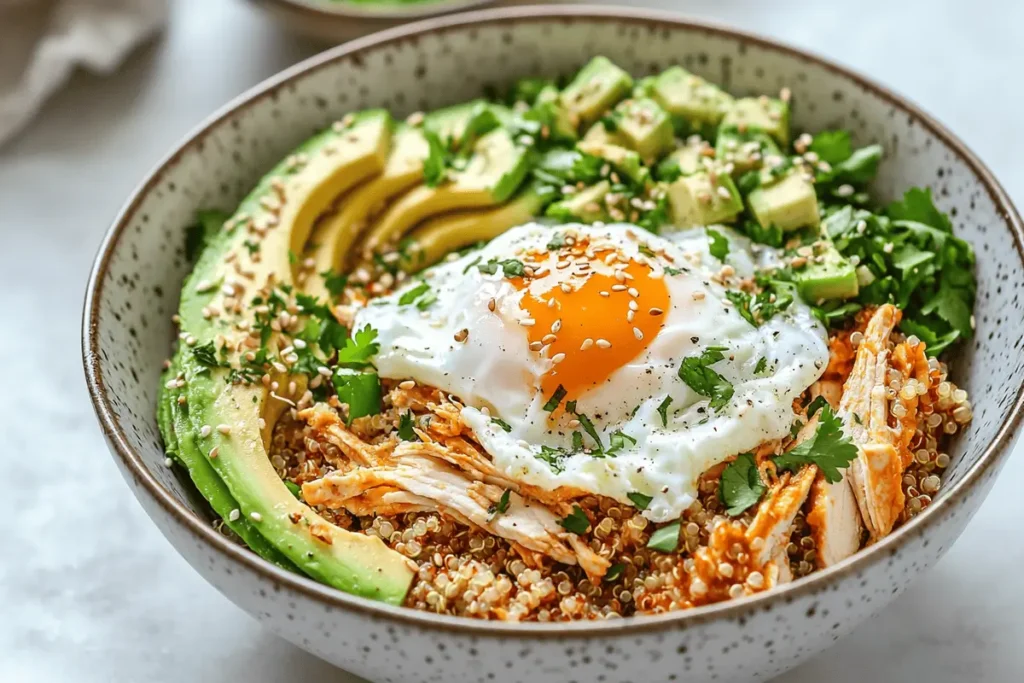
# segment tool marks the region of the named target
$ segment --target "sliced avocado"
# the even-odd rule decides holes
[[[500,128],[483,136],[474,144],[472,154],[462,169],[450,172],[451,180],[436,187],[421,186],[413,189],[395,201],[379,219],[368,234],[365,244],[366,250],[374,250],[398,240],[421,221],[438,214],[464,209],[488,207],[503,203],[518,189],[529,170],[530,150],[516,143],[507,129]]]
[[[591,143],[609,144],[624,147],[627,145],[627,141],[621,133],[617,131],[610,131],[601,120],[591,126],[583,136],[582,142]]]
[[[658,166],[658,178],[673,177],[677,175],[689,175],[706,170],[703,160],[712,158],[715,154],[707,142],[702,140],[688,140],[684,145],[671,152]]]
[[[620,100],[628,95],[633,86],[632,77],[605,57],[597,56],[581,69],[573,80],[561,93],[561,101],[577,128],[589,126]]]
[[[725,127],[736,127],[739,131],[759,130],[769,134],[783,149],[789,146],[789,106],[781,100],[763,96],[737,99],[726,112],[720,124]]]
[[[733,164],[732,176],[736,177],[756,168],[760,168],[765,158],[772,156],[781,156],[782,152],[771,137],[767,134],[758,130],[748,130],[741,133],[735,126],[723,126],[718,131],[716,141],[715,158],[723,164]]]
[[[639,153],[621,146],[608,143],[592,142],[583,141],[577,145],[577,149],[584,153],[599,157],[608,162],[619,172],[637,183],[644,183],[649,176],[649,171],[642,163]]]
[[[718,174],[713,182],[711,174],[705,170],[686,176],[681,176],[667,185],[666,189],[673,225],[680,229],[697,225],[709,225],[732,221],[743,209],[742,200],[736,187],[730,176],[723,174]]]
[[[390,136],[390,119],[382,112],[366,112],[347,124],[314,137],[264,178],[205,251],[183,292],[179,314],[186,343],[179,357],[187,406],[187,420],[177,432],[181,443],[187,434],[236,502],[238,511],[268,543],[311,577],[344,591],[400,605],[414,575],[406,559],[376,538],[336,528],[294,497],[270,463],[265,443],[277,417],[295,396],[287,391],[292,380],[298,392],[305,389],[303,376],[274,373],[272,379],[281,385],[275,394],[261,382],[233,384],[228,368],[206,366],[185,349],[205,346],[211,342],[223,349],[245,348],[249,333],[240,329],[240,314],[263,287],[273,286],[279,290],[294,281],[288,252],[300,253],[314,220],[334,197],[382,169]],[[239,365],[238,351],[229,351],[228,359]],[[255,238],[259,249],[248,246]]]
[[[653,78],[647,92],[663,109],[673,116],[680,117],[687,121],[695,131],[710,126],[717,126],[733,103],[733,98],[716,86],[676,65]]]
[[[823,300],[844,299],[856,296],[860,290],[857,270],[847,259],[842,256],[828,238],[823,236],[815,246],[815,255],[808,258],[807,264],[800,268],[794,268],[794,279],[803,298],[811,302]]]
[[[548,216],[568,221],[577,221],[587,223],[606,220],[608,216],[605,203],[605,196],[612,190],[609,181],[600,181],[594,185],[569,195],[549,206],[544,214]]]
[[[771,183],[757,188],[748,195],[747,200],[751,213],[761,226],[767,228],[774,224],[785,232],[807,227],[817,228],[820,223],[819,210],[813,181],[797,170],[793,170]]]
[[[344,271],[355,258],[349,252],[354,242],[367,227],[370,219],[380,211],[396,196],[422,181],[423,162],[430,150],[422,130],[403,125],[397,128],[392,140],[391,151],[382,173],[354,189],[341,200],[337,212],[325,218],[317,227],[310,241],[315,245],[311,254],[315,261],[315,277],[311,277],[304,288],[308,293],[325,300],[330,298],[321,273],[338,270]]]
[[[511,228],[531,221],[539,212],[543,204],[543,198],[532,188],[526,188],[507,203],[499,207],[482,211],[463,211],[439,216],[424,222],[410,234],[410,249],[417,253],[414,271],[437,263],[448,254],[476,243],[490,240]]]
[[[613,118],[618,126],[618,131],[627,143],[627,146],[637,151],[646,163],[651,164],[670,150],[674,144],[674,131],[669,115],[654,100],[646,98],[625,100],[616,107]]]
[[[435,134],[441,141],[455,148],[461,144],[469,122],[476,117],[481,116],[481,112],[486,110],[490,104],[485,100],[479,99],[432,111],[424,117],[422,126],[425,131]]]

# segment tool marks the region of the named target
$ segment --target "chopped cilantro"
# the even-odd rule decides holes
[[[755,375],[759,375],[763,373],[767,370],[767,362],[768,362],[766,357],[760,357],[756,364],[754,371]]]
[[[522,262],[516,259],[499,260],[494,259],[484,264],[478,266],[479,271],[486,274],[495,274],[500,267],[503,272],[503,276],[507,278],[512,277],[518,277],[523,275],[525,266]]]
[[[610,566],[602,580],[608,583],[617,580],[623,573],[625,569],[625,564],[620,562]]]
[[[481,256],[477,256],[477,257],[470,261],[463,270],[463,274],[467,274],[473,267],[478,265],[481,262],[482,258]]]
[[[697,393],[711,399],[710,404],[712,409],[717,411],[727,405],[734,393],[733,385],[721,375],[714,370],[710,366],[724,359],[723,351],[728,349],[725,347],[714,346],[706,348],[699,356],[690,356],[683,359],[678,373],[680,378],[693,390]]]
[[[564,468],[562,460],[570,455],[563,450],[542,445],[540,453],[536,457],[549,465],[553,472],[558,473],[562,472]]]
[[[449,161],[449,151],[443,144],[436,133],[428,129],[424,129],[423,133],[428,145],[428,155],[423,164],[424,183],[429,187],[437,187],[445,178]]]
[[[205,344],[191,347],[192,355],[195,361],[206,368],[218,368],[224,365],[217,357],[217,351],[213,341],[210,341]]]
[[[719,488],[719,498],[726,506],[726,512],[733,517],[758,503],[766,488],[761,479],[754,456],[750,453],[742,453],[726,467],[721,476]]]
[[[504,514],[508,510],[510,503],[510,495],[511,491],[509,489],[505,489],[502,494],[498,502],[491,505],[488,509],[492,519],[499,514]]]
[[[295,498],[301,500],[301,488],[295,483],[289,480],[284,480],[284,484],[286,487],[292,494]]]
[[[500,419],[501,418],[492,417],[491,422],[492,424],[496,425],[506,432],[512,432],[512,427],[508,423]]]
[[[609,436],[609,447],[603,453],[607,456],[613,456],[623,449],[636,444],[637,440],[620,430],[616,430]]]
[[[829,407],[829,403],[823,396],[819,395],[808,405],[806,413],[808,419],[814,416],[818,410],[824,407]]]
[[[647,544],[648,548],[668,553],[675,552],[678,546],[681,523],[677,521],[656,530],[651,536]]]
[[[646,510],[653,498],[653,497],[636,491],[627,493],[627,497],[634,505],[638,509],[642,511]]]
[[[739,314],[753,326],[758,327],[778,313],[787,309],[794,299],[791,289],[787,283],[777,282],[770,282],[767,288],[755,295],[739,290],[729,290],[725,293],[728,300],[734,304]]]
[[[558,385],[558,386],[548,401],[544,404],[543,409],[547,412],[554,412],[558,407],[566,395],[567,392],[562,385]]]
[[[662,419],[663,427],[667,427],[668,415],[668,410],[673,400],[671,396],[666,396],[658,406],[657,410]]]
[[[778,471],[798,471],[803,465],[816,464],[829,483],[838,483],[842,478],[842,472],[857,456],[858,450],[850,438],[843,433],[840,421],[829,406],[821,406],[821,415],[815,435],[774,459],[774,463]]]
[[[664,266],[664,271],[669,275],[677,275],[688,271],[684,269],[680,269],[669,266]]]
[[[341,295],[347,285],[348,275],[339,273],[332,270],[327,270],[320,273],[324,281],[324,285],[327,290],[333,297],[337,297]]]
[[[556,232],[546,246],[549,251],[558,251],[567,244],[565,234],[561,232]]]
[[[638,251],[642,254],[649,257],[654,258],[655,254],[650,248],[647,244],[640,244],[638,247]]]
[[[573,505],[573,512],[559,521],[559,524],[568,531],[580,535],[585,534],[590,525],[589,519],[579,505]]]
[[[597,431],[593,423],[587,415],[580,413],[575,413],[585,431],[593,440],[597,444],[597,449],[603,451],[603,444]]]
[[[706,231],[709,241],[709,252],[712,256],[720,261],[724,261],[729,251],[730,246],[728,240],[723,234],[716,230],[709,228]]]
[[[399,424],[398,433],[399,438],[404,441],[415,441],[419,440],[414,430],[415,421],[411,412],[406,412],[401,415]]]
[[[403,293],[398,301],[399,305],[408,305],[413,303],[422,295],[426,293],[430,290],[430,286],[427,282],[422,282]]]

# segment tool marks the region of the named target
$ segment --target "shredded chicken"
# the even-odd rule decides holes
[[[449,446],[431,442],[390,442],[388,448],[368,446],[346,428],[332,411],[322,408],[303,412],[309,424],[320,431],[327,441],[335,445],[360,466],[331,474],[303,485],[303,497],[309,504],[344,509],[357,516],[380,511],[375,505],[386,507],[390,514],[426,510],[440,511],[464,524],[483,529],[529,550],[546,555],[563,564],[579,564],[593,580],[600,580],[612,563],[591,550],[589,546],[559,524],[561,516],[538,500],[520,495],[525,488],[500,474],[482,454],[459,437],[451,437]],[[504,512],[496,511],[505,490],[509,490],[508,507]],[[571,509],[562,510],[562,504],[555,509],[567,514]]]
[[[905,449],[905,424],[898,422],[895,428],[889,426],[890,404],[888,382],[890,351],[890,337],[900,318],[900,313],[894,305],[882,305],[872,316],[857,351],[854,367],[845,385],[838,413],[843,422],[844,430],[858,447],[858,458],[849,466],[848,477],[864,523],[873,542],[889,534],[906,502],[900,481],[907,464],[902,453]]]

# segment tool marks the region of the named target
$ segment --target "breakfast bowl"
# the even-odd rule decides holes
[[[335,665],[373,681],[563,681],[694,680],[754,680],[772,677],[821,651],[888,604],[950,547],[982,502],[1013,445],[1021,418],[1024,358],[1019,274],[1024,266],[1024,232],[1016,209],[984,165],[954,136],[919,108],[867,79],[823,59],[756,36],[661,14],[620,9],[546,7],[486,11],[434,19],[354,41],[289,69],[232,102],[193,133],[144,180],[113,225],[101,247],[88,285],[83,324],[83,353],[89,392],[114,459],[136,497],[167,539],[204,578],[275,633]],[[955,424],[935,412],[935,425],[950,425],[941,458],[942,483],[905,489],[918,504],[894,525],[865,514],[867,547],[826,561],[821,569],[793,579],[789,562],[774,566],[775,571],[747,575],[747,591],[720,602],[695,601],[684,609],[621,609],[625,618],[550,621],[536,614],[524,621],[474,619],[425,609],[442,603],[428,595],[418,610],[402,604],[404,592],[389,589],[405,569],[384,570],[386,560],[373,559],[384,578],[324,570],[323,560],[345,568],[367,556],[360,544],[382,553],[380,522],[372,538],[325,527],[296,501],[315,492],[308,480],[295,488],[295,498],[278,498],[268,506],[242,501],[246,483],[233,477],[261,448],[255,435],[242,450],[231,445],[241,423],[204,424],[200,438],[208,440],[198,463],[216,476],[203,480],[192,467],[184,468],[182,449],[162,439],[156,408],[168,391],[181,391],[170,403],[201,411],[190,385],[209,392],[208,403],[246,407],[233,390],[209,379],[227,373],[221,347],[197,343],[188,330],[178,331],[178,295],[192,268],[196,215],[213,210],[231,211],[281,158],[289,170],[312,163],[293,149],[319,130],[361,141],[371,108],[384,108],[416,128],[426,112],[507,89],[522,77],[568,78],[597,56],[638,78],[662,73],[675,64],[687,70],[690,80],[702,77],[739,97],[753,95],[751,106],[769,102],[755,96],[774,92],[791,105],[793,131],[849,130],[856,144],[880,143],[885,155],[866,193],[882,204],[898,200],[919,205],[929,194],[903,195],[907,187],[928,187],[939,211],[949,215],[956,238],[943,232],[942,244],[972,244],[977,293],[967,335],[945,351],[940,395],[962,394]],[[477,259],[438,266],[472,274],[481,288],[494,285],[493,277],[510,276],[510,263]],[[917,333],[906,332],[893,351],[918,349],[924,374],[905,398],[927,402],[927,374],[938,372],[939,362],[926,360]],[[305,539],[273,543],[277,510],[308,526],[321,547]],[[259,185],[268,193],[255,203],[276,212],[292,188],[271,176]],[[871,324],[888,312],[890,328],[899,314],[883,303],[872,315],[868,327],[847,337],[859,358],[872,334]],[[651,505],[651,522],[664,523],[673,500],[650,495],[628,496],[640,511]],[[437,303],[422,299],[427,289],[406,290],[393,305],[414,308],[444,305],[445,290],[437,289]],[[516,510],[521,500],[498,487],[485,523]],[[560,523],[565,533],[586,533],[591,522],[578,504]],[[910,231],[935,237],[935,230],[899,210],[889,210],[890,219]],[[638,434],[617,430],[618,445],[585,448],[586,453],[611,457],[613,447],[627,453]],[[348,354],[349,367],[326,372],[339,392],[363,364]],[[841,401],[836,408],[807,406],[807,420],[819,419],[819,427],[845,413]],[[251,552],[237,538],[255,528],[258,543],[271,539],[273,548]],[[185,294],[215,292],[227,281],[192,280]],[[344,404],[349,424],[321,413],[343,436],[354,421],[355,399]],[[213,234],[229,234],[249,218],[215,219]],[[230,484],[226,495],[246,504],[218,508],[218,476]],[[274,384],[268,373],[264,381],[271,393],[296,396],[305,388]],[[434,426],[412,421],[398,428],[424,440]],[[454,344],[467,348],[478,342],[476,330],[456,330]],[[861,190],[843,184],[834,188],[835,198],[856,202]],[[723,238],[738,253],[745,242],[709,230],[711,249]],[[804,156],[821,184],[834,169]],[[495,376],[481,375],[464,391],[485,393]],[[875,417],[846,409],[846,430]],[[804,475],[788,476],[780,463],[777,490],[786,490]],[[640,588],[616,593],[616,607],[640,599]],[[908,383],[893,391],[892,413],[903,419],[901,401]],[[190,349],[191,374],[176,372],[182,349]],[[869,288],[872,278],[860,269],[846,284]],[[474,167],[472,154],[462,167],[456,159],[447,180]],[[571,227],[569,247],[596,228]],[[493,435],[520,428],[492,417]],[[299,363],[306,341],[281,353]],[[515,149],[535,143],[533,136],[518,130]],[[574,424],[585,423],[589,437],[602,444],[580,409]],[[302,265],[302,255],[288,253],[284,269]],[[482,249],[498,248],[514,233],[510,231]],[[603,126],[609,134],[628,124],[621,120]],[[640,252],[663,248],[652,236]],[[626,227],[612,231],[635,240],[635,229]],[[899,251],[919,265],[930,257]],[[590,589],[612,570],[606,561]],[[677,522],[670,549],[674,552],[681,537]],[[566,395],[560,383],[551,412]],[[209,305],[204,305],[202,319],[217,317]],[[733,198],[730,181],[720,180],[724,193]],[[958,308],[945,289],[943,306]],[[770,324],[748,316],[752,329]],[[572,545],[582,566],[586,549]],[[275,331],[291,324],[285,311]],[[818,209],[802,217],[817,225]],[[459,406],[457,399],[445,395],[437,401]],[[758,496],[766,488],[755,470]],[[889,451],[874,444],[870,452],[876,456]],[[708,279],[731,276],[724,267]],[[320,582],[293,570],[296,563]],[[576,195],[576,187],[567,187],[563,199]],[[388,346],[386,330],[381,326],[381,345]],[[633,330],[637,341],[645,336],[639,325]],[[345,153],[328,147],[335,161]],[[517,277],[523,276],[524,264],[516,261]],[[544,228],[527,227],[526,238]],[[747,196],[755,217],[762,212]],[[183,433],[164,427],[165,437]],[[232,368],[238,378],[244,378],[244,368]],[[769,190],[778,179],[761,180]],[[718,206],[713,196],[699,203]],[[895,246],[879,245],[888,256]],[[965,282],[963,272],[948,275]],[[496,303],[482,299],[493,313]],[[386,362],[376,361],[384,377]],[[274,228],[255,225],[257,233]],[[714,359],[702,356],[706,369]],[[616,278],[632,280],[631,271]],[[675,180],[690,178],[675,171]]]

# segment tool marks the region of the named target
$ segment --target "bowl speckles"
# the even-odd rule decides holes
[[[116,462],[148,514],[186,559],[223,593],[283,637],[338,665],[374,681],[513,681],[748,680],[776,675],[829,645],[889,602],[949,548],[983,500],[1012,445],[1022,414],[1024,310],[1021,280],[1024,240],[1020,217],[990,173],[955,137],[912,105],[876,85],[820,59],[759,38],[650,13],[555,7],[488,11],[428,21],[353,42],[284,72],[222,110],[186,141],[139,187],[110,231],[97,258],[86,298],[83,345],[88,386]],[[219,535],[190,487],[167,468],[153,413],[161,361],[170,353],[171,317],[187,266],[183,254],[184,230],[200,207],[232,208],[264,171],[310,133],[354,109],[382,105],[401,115],[478,96],[485,86],[505,84],[527,74],[565,75],[599,52],[641,76],[678,62],[738,93],[773,92],[785,85],[793,89],[795,129],[848,126],[862,142],[882,141],[888,154],[873,191],[888,200],[912,185],[928,185],[978,255],[977,337],[959,349],[953,375],[972,395],[975,420],[953,444],[947,485],[928,510],[884,541],[827,571],[751,599],[659,616],[572,625],[500,624],[440,617],[364,601],[279,570]]]

